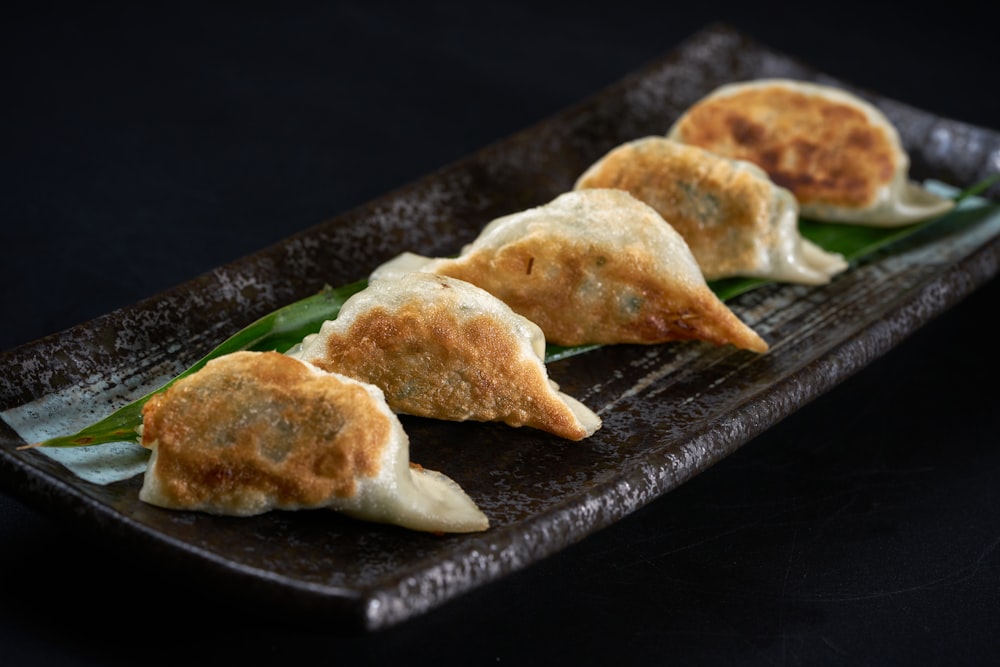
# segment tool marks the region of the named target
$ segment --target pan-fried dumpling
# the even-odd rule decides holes
[[[848,268],[842,255],[828,252],[801,236],[798,226],[798,205],[789,191],[774,184],[762,170],[749,162],[722,157],[698,147],[685,145],[663,137],[651,136],[625,143],[613,149],[590,167],[577,181],[575,188],[618,188],[627,191],[656,210],[686,241],[707,280],[738,276],[807,284],[828,283],[831,276]]]
[[[495,219],[455,258],[427,258],[407,252],[375,270],[370,279],[376,283],[384,277],[418,270],[458,278],[480,286],[541,327],[547,341],[563,346],[627,343],[650,344],[682,340],[701,340],[761,352],[767,351],[767,343],[728,308],[710,289],[684,239],[653,209],[621,189],[595,189],[566,192],[546,204]]]
[[[344,303],[336,319],[324,322],[319,332],[308,336],[288,354],[327,370],[357,378],[381,387],[391,408],[398,413],[455,421],[499,421],[515,427],[529,426],[575,441],[591,435],[602,425],[599,417],[583,404],[561,391],[549,377],[544,363],[545,339],[539,327],[484,290],[464,281],[425,273],[413,273],[374,282]]]
[[[760,79],[723,85],[689,108],[668,130],[667,136],[680,142],[697,145],[724,156],[751,161],[765,170],[776,183],[789,189],[798,200],[803,217],[832,222],[845,222],[875,226],[900,226],[942,214],[953,208],[953,201],[930,192],[909,179],[909,157],[902,146],[897,130],[881,110],[847,91],[830,86],[788,79]]]
[[[244,351],[221,356],[148,400],[143,409],[142,445],[152,450],[139,499],[160,507],[233,516],[251,516],[269,511],[330,508],[362,520],[392,524],[424,532],[473,532],[488,529],[488,519],[455,481],[440,473],[409,464],[409,438],[377,387],[325,371],[280,353]]]

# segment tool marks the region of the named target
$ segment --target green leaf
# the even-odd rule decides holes
[[[367,285],[366,279],[337,288],[326,287],[318,293],[277,310],[252,323],[229,338],[192,366],[160,388],[121,408],[104,419],[72,435],[54,438],[31,446],[71,447],[137,440],[142,418],[142,407],[151,396],[165,389],[178,380],[198,370],[213,358],[239,350],[274,350],[285,352],[307,335],[317,332],[324,321],[335,318],[344,302]],[[879,228],[839,223],[825,223],[800,219],[801,234],[829,251],[842,253],[848,261],[857,261],[933,225],[940,227],[949,220],[948,226],[971,223],[996,210],[997,206],[984,202],[971,209],[959,207],[944,216],[899,228]],[[769,282],[757,279],[733,278],[711,282],[710,287],[724,301]],[[596,349],[599,345],[564,347],[549,344],[546,349],[545,362],[549,363],[581,354]],[[957,203],[982,192],[1000,179],[997,174],[954,196]]]
[[[283,307],[257,320],[230,337],[193,365],[156,390],[117,410],[107,417],[72,435],[53,438],[36,445],[51,447],[72,447],[138,440],[137,428],[142,424],[142,408],[151,396],[164,390],[178,380],[199,370],[211,359],[240,350],[274,350],[285,352],[309,334],[317,332],[324,321],[336,318],[344,301],[368,285],[365,279],[338,288],[326,287],[318,293]]]
[[[981,194],[994,185],[1000,182],[1000,171],[986,178],[955,195],[954,199],[957,203],[974,196]]]
[[[952,196],[957,207],[947,214],[901,227],[883,228],[841,223],[827,223],[800,218],[799,227],[801,235],[828,251],[840,253],[851,263],[873,255],[878,251],[933,225],[947,221],[957,224],[970,223],[982,218],[989,211],[995,210],[996,206],[983,200],[972,211],[958,207],[961,202],[983,192],[1000,180],[1000,173],[991,176]],[[728,301],[739,295],[773,281],[761,279],[736,277],[710,281],[708,285],[721,300]],[[546,363],[567,358],[595,349],[596,345],[569,347],[549,345],[547,349]],[[945,186],[948,191],[953,189]]]

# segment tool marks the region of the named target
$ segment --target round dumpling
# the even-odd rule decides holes
[[[799,203],[802,216],[816,220],[883,226],[903,225],[943,214],[953,208],[953,201],[930,192],[909,178],[910,158],[903,148],[897,130],[881,110],[857,96],[839,88],[793,79],[761,79],[723,85],[690,107],[669,129],[666,136],[680,142],[695,145],[723,156],[750,161],[764,169],[775,183],[790,190]]]
[[[253,516],[273,510],[333,509],[356,518],[430,532],[470,532],[488,529],[488,519],[456,482],[441,473],[410,464],[408,437],[378,387],[320,369],[280,353],[241,351],[219,357],[150,398],[144,406],[141,444],[152,451],[139,496],[142,501],[165,508],[231,516]]]

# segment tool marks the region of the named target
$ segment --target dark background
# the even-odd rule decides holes
[[[565,108],[665,53],[702,27],[719,20],[841,79],[949,118],[1000,129],[995,18],[970,5],[832,4],[618,2],[592,9],[580,3],[375,2],[308,3],[102,4],[99,8],[40,2],[2,10],[0,121],[0,289],[4,298],[0,349],[7,349],[136,302],[383,194]],[[1000,370],[991,325],[999,290],[995,279],[859,374],[679,489],[572,548],[393,629],[370,636],[340,637],[334,629],[231,604],[170,572],[145,569],[139,555],[77,532],[0,493],[0,661],[12,665],[95,665],[322,661],[331,664],[417,661],[468,665],[583,664],[987,664],[1000,653],[1000,460],[995,379]]]

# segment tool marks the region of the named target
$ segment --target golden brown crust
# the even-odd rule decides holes
[[[539,360],[524,356],[523,343],[509,330],[498,326],[492,317],[481,315],[464,318],[456,317],[451,300],[442,304],[419,302],[402,305],[391,312],[378,306],[359,314],[346,331],[331,334],[321,355],[311,356],[310,361],[324,370],[342,373],[382,388],[390,406],[398,412],[449,420],[501,421],[513,426],[527,426],[544,430],[572,440],[580,440],[589,434],[552,388]]]
[[[773,204],[773,185],[765,176],[738,169],[732,161],[709,156],[702,149],[659,138],[649,138],[620,145],[606,155],[579,179],[576,188],[616,188],[625,190],[657,211],[685,240],[707,279],[737,275],[760,264],[762,250],[777,244],[770,208]]]
[[[450,261],[442,260],[435,264],[435,272],[471,282],[494,294],[517,312],[540,326],[548,341],[562,345],[633,343],[648,344],[682,340],[702,340],[763,352],[769,347],[757,334],[739,320],[704,284],[692,285],[663,275],[662,262],[640,246],[623,247],[612,253],[599,246],[582,247],[573,243],[561,243],[560,237],[529,236],[495,249],[482,248],[465,257]]]
[[[359,477],[374,477],[379,471],[381,453],[390,433],[390,416],[374,409],[366,389],[355,383],[345,383],[331,375],[317,374],[301,362],[278,353],[237,352],[212,361],[206,367],[151,398],[143,408],[142,446],[155,448],[155,472],[159,496],[156,505],[196,509],[210,508],[232,514],[254,513],[265,495],[274,506],[287,508],[321,506],[331,497],[352,497]]]
[[[861,107],[847,103],[838,96],[824,96],[782,85],[752,86],[730,94],[709,97],[693,105],[679,121],[673,131],[678,139],[728,157],[750,161],[764,169],[775,183],[791,190],[800,203],[863,208],[877,201],[879,191],[891,182],[899,166],[899,150],[890,128],[873,122]]]

